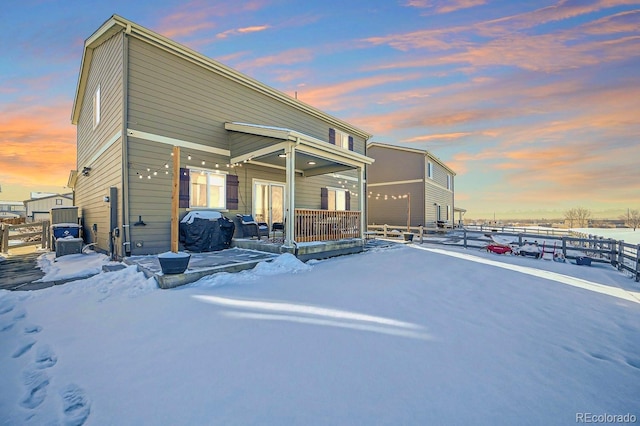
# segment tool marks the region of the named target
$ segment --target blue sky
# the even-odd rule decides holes
[[[629,208],[640,209],[640,1],[493,1],[487,0],[291,1],[287,0],[225,1],[113,1],[107,2],[10,0],[0,12],[2,23],[0,69],[0,200],[27,200],[30,191],[64,192],[70,170],[75,168],[75,128],[69,122],[84,40],[114,13],[171,38],[301,100],[352,123],[374,135],[374,141],[429,150],[456,171],[456,206],[468,209],[468,218],[559,217],[569,208],[586,207],[596,216],[617,217]]]

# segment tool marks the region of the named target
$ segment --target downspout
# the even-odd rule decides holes
[[[127,257],[131,255],[131,242],[129,219],[129,178],[128,155],[128,135],[127,131],[128,123],[128,74],[129,40],[128,35],[131,31],[131,25],[128,23],[123,38],[123,68],[122,81],[123,85],[122,96],[123,96],[122,103],[123,107],[122,118],[122,188],[122,203],[123,215],[122,219],[123,227],[123,240],[122,238],[123,257]]]

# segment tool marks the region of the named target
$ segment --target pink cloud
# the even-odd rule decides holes
[[[162,18],[158,26],[158,31],[167,37],[172,38],[179,38],[190,37],[202,32],[210,30],[216,27],[216,22],[221,18],[229,16],[258,10],[264,7],[265,1],[258,0],[238,3],[219,0],[215,1],[197,0],[193,0],[177,7],[175,11]]]
[[[216,38],[222,39],[227,38],[234,35],[239,35],[257,32],[264,31],[272,27],[268,25],[260,25],[258,26],[253,26],[234,29],[227,30],[223,32],[216,35]]]
[[[46,105],[32,105],[26,106],[19,104],[9,106],[4,109],[0,117],[0,176],[5,183],[17,185],[41,185],[45,182],[51,185],[65,186],[70,170],[75,168],[76,146],[75,139],[76,129],[69,121],[70,102],[62,101],[56,104]]]

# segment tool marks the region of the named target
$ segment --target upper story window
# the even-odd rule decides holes
[[[218,209],[226,209],[226,174],[215,171],[200,169],[189,169],[190,187],[190,207],[194,207]]]
[[[452,176],[449,174],[447,174],[447,189],[451,190],[452,188]]]
[[[93,128],[95,129],[99,123],[100,122],[101,114],[101,102],[100,89],[100,85],[98,85],[93,97]]]
[[[353,137],[348,134],[335,129],[329,129],[329,141],[330,143],[345,149],[353,151],[354,149],[354,141]]]
[[[433,163],[429,161],[427,164],[427,174],[428,178],[433,179]]]

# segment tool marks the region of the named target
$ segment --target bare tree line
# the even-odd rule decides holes
[[[564,218],[570,228],[583,228],[588,227],[591,215],[591,211],[582,207],[576,207],[568,210],[564,212]],[[640,225],[640,210],[632,209],[628,209],[627,214],[619,217],[624,222],[627,227],[633,228],[634,232]]]

